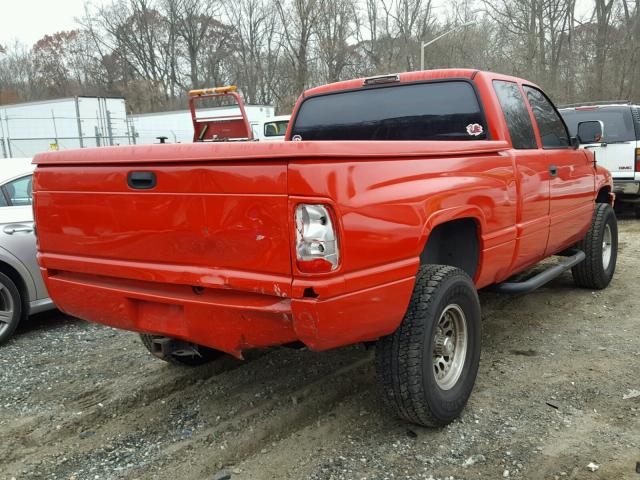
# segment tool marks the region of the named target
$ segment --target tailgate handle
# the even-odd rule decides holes
[[[129,172],[127,179],[128,186],[133,189],[153,189],[156,185],[156,176],[154,172],[142,171],[134,172]]]

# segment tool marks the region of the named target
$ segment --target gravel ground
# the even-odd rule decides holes
[[[607,290],[598,292],[576,289],[568,273],[530,295],[514,298],[481,292],[484,323],[482,361],[475,390],[460,420],[441,430],[420,428],[395,419],[384,412],[375,390],[371,351],[358,346],[321,353],[300,350],[278,349],[252,353],[244,363],[228,358],[192,370],[169,365],[150,357],[134,334],[83,322],[57,313],[41,314],[23,323],[12,341],[0,349],[0,479],[35,479],[323,479],[627,479],[640,480],[640,389],[640,297],[637,290],[640,272],[640,221],[622,219],[617,276]],[[599,468],[592,472],[587,466],[593,462]]]

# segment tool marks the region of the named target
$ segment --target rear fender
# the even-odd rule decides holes
[[[482,236],[482,232],[486,230],[486,220],[483,212],[479,207],[472,205],[462,205],[464,206],[454,207],[436,212],[430,215],[425,224],[419,240],[419,254],[425,250],[428,241],[433,230],[440,225],[457,220],[471,219],[476,223],[478,231],[478,239],[479,253],[478,266],[475,276],[477,277],[480,270],[480,264],[482,260],[482,253],[483,247]]]

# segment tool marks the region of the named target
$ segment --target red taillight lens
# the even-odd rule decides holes
[[[318,258],[313,260],[302,260],[298,259],[297,263],[299,270],[308,273],[319,273],[330,272],[333,268],[333,264],[327,260]]]
[[[640,173],[640,148],[637,148],[635,151],[635,172],[636,172]]]
[[[298,267],[302,272],[315,273],[329,272],[338,268],[339,258],[339,251],[337,237],[329,207],[324,205],[308,204],[298,204],[295,213],[296,237],[296,258]]]

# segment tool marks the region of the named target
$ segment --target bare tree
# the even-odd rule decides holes
[[[349,61],[350,55],[353,49],[349,44],[355,33],[356,25],[356,0],[325,0],[319,14],[316,28],[318,56],[322,64],[324,81],[333,82],[340,80],[343,72]]]
[[[603,98],[603,89],[604,73],[606,65],[608,47],[607,43],[614,0],[594,0],[594,14],[597,28],[595,42],[595,63],[594,67],[595,75],[595,85],[593,91],[594,97],[599,100]]]
[[[195,88],[201,85],[199,78],[199,61],[203,51],[212,49],[210,31],[219,29],[220,23],[216,18],[219,14],[220,8],[216,0],[203,2],[199,0],[163,0],[163,9],[166,16],[174,20],[176,34],[184,43],[189,66],[189,75],[191,86]]]
[[[225,10],[234,31],[235,44],[234,48],[236,60],[236,77],[248,102],[262,102],[269,101],[273,92],[271,78],[277,75],[275,71],[274,57],[278,57],[280,49],[280,44],[275,38],[277,32],[280,28],[280,18],[272,3],[262,0],[239,0],[235,5],[228,4]]]
[[[176,47],[177,35],[175,21],[162,15],[149,0],[120,0],[116,3],[99,9],[96,15],[98,25],[108,36],[102,36],[101,42],[113,51],[119,51],[122,59],[137,77],[145,83],[145,88],[150,87],[155,94],[151,96],[152,108],[159,107],[162,99],[167,100],[176,95],[177,71]]]
[[[309,84],[309,65],[312,37],[316,29],[320,10],[324,5],[318,0],[288,0],[281,2],[274,2],[279,13],[282,26],[284,27],[280,33],[282,39],[284,56],[290,68],[291,88],[292,86],[291,97],[295,99]]]
[[[385,19],[386,34],[389,39],[393,39],[397,49],[394,55],[399,61],[396,69],[413,70],[420,61],[416,62],[419,43],[424,39],[431,21],[431,10],[432,4],[431,0],[381,0],[382,7],[385,14]]]

